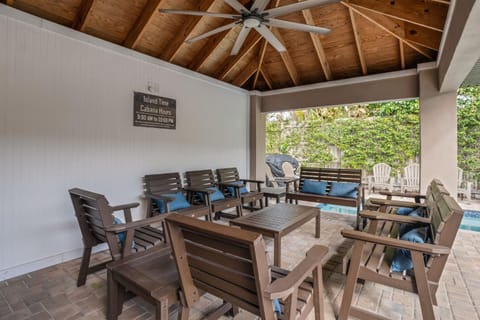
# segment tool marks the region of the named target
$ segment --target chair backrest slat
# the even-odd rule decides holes
[[[186,181],[187,185],[194,187],[206,188],[215,186],[216,184],[214,175],[212,170],[198,170],[196,171],[188,171],[185,173]]]
[[[151,193],[152,194],[170,194],[175,193],[182,190],[181,178],[178,172],[172,173],[158,174],[146,175],[144,178],[144,192],[147,194]]]
[[[239,174],[237,168],[223,168],[221,169],[217,169],[217,173],[218,181],[224,183],[238,181],[239,179]]]

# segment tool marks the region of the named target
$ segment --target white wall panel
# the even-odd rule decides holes
[[[82,187],[105,194],[112,204],[140,201],[142,175],[150,173],[233,166],[237,166],[242,174],[246,176],[248,149],[247,141],[248,97],[246,92],[201,77],[125,49],[17,12],[0,5],[0,148],[0,244],[0,280],[78,255],[81,239],[67,191],[70,187]],[[146,91],[148,81],[159,83],[159,92],[153,93],[177,100],[177,129],[173,130],[133,127],[133,91]],[[144,215],[144,206],[135,212],[136,217]]]

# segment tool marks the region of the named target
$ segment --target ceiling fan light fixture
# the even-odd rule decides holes
[[[255,28],[259,27],[262,21],[261,18],[255,16],[251,16],[246,18],[243,20],[243,25],[248,28]]]

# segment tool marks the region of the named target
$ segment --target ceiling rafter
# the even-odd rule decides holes
[[[401,64],[401,68],[403,71],[406,67],[405,56],[404,48],[404,45],[402,41],[398,40],[399,41],[400,55]]]
[[[443,31],[444,23],[444,19],[439,18],[446,14],[446,10],[444,10],[438,6],[434,5],[429,6],[427,11],[425,5],[419,5],[418,1],[414,0],[404,0],[401,2],[395,2],[392,6],[391,1],[377,0],[349,0],[349,3],[356,5],[370,11],[374,12],[400,20],[441,32]]]
[[[327,60],[325,52],[322,44],[320,40],[319,36],[313,33],[309,33],[317,56],[321,65],[325,78],[329,81],[333,79],[330,66]],[[306,23],[310,25],[316,25],[315,20],[314,22],[313,16],[310,9],[307,9],[302,11],[303,16]],[[300,1],[302,0],[297,0]]]
[[[5,5],[13,6],[14,4],[14,0],[1,0],[0,2],[3,3],[7,4]]]
[[[359,30],[358,32],[354,11],[350,8],[346,8],[349,12],[352,27],[356,45],[357,50],[363,75],[367,75],[368,73],[367,66],[366,64],[362,46],[360,39]]]
[[[232,28],[216,35],[209,37],[207,41],[200,51],[200,54],[196,55],[193,59],[188,66],[189,69],[196,71],[198,71],[206,61],[219,45],[228,34],[228,33],[232,32]]]
[[[245,68],[243,70],[235,79],[233,82],[234,85],[241,87],[252,77],[258,68],[258,65],[255,63],[251,63]]]
[[[149,0],[145,6],[141,14],[137,20],[124,41],[124,46],[130,48],[135,48],[143,35],[145,31],[147,26],[159,8],[166,0]]]
[[[242,47],[241,51],[236,55],[231,57],[230,61],[227,60],[219,69],[220,71],[216,75],[217,79],[224,80],[226,77],[238,64],[260,41],[262,38],[259,33],[255,32],[250,35],[249,36]]]
[[[267,45],[267,41],[263,39],[262,44],[259,52],[258,65],[258,69],[256,70],[255,77],[253,83],[253,89],[255,89],[256,88],[259,76],[262,69],[263,62],[265,57]]]
[[[292,59],[287,49],[286,51],[280,52],[279,53],[284,64],[292,81],[295,86],[301,85],[300,81],[299,76]],[[277,29],[273,29],[273,32],[278,39],[281,43],[285,43],[280,33]]]
[[[430,59],[433,59],[431,55],[426,51],[413,44],[402,36],[396,33],[400,31],[396,29],[398,28],[393,28],[385,26],[374,19],[366,13],[364,9],[355,5],[341,1],[342,4],[347,7],[350,8],[357,13],[379,27],[405,44],[421,54]],[[382,19],[384,23],[395,23],[388,18],[383,16],[384,19]]]
[[[260,67],[260,73],[265,81],[270,90],[274,89],[273,88],[272,82],[269,75],[268,75],[263,67]]]
[[[450,1],[448,0],[431,0],[429,1],[438,3],[450,5]]]
[[[95,2],[95,0],[82,0],[80,8],[72,24],[72,28],[76,29],[83,32],[85,28],[86,24],[87,21],[92,8]]]
[[[178,53],[184,44],[185,40],[189,38],[192,32],[204,16],[192,16],[186,24],[179,30],[177,35],[163,52],[160,58],[167,61],[172,62],[176,57]],[[199,11],[210,11],[215,3],[215,0],[206,0],[201,2],[199,9]]]

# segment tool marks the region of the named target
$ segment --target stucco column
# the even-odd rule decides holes
[[[437,178],[441,180],[452,196],[456,198],[457,194],[457,120],[456,99],[457,95],[456,91],[452,91],[445,93],[440,93],[438,89],[438,76],[437,69],[424,70],[419,72],[419,92],[420,114],[420,160],[421,169],[420,178],[420,188],[422,193],[426,193],[426,188],[433,178]]]
[[[249,145],[249,156],[250,178],[254,179],[265,180],[265,172],[264,168],[265,156],[265,127],[266,115],[261,112],[261,97],[253,94],[250,97],[250,114]]]

